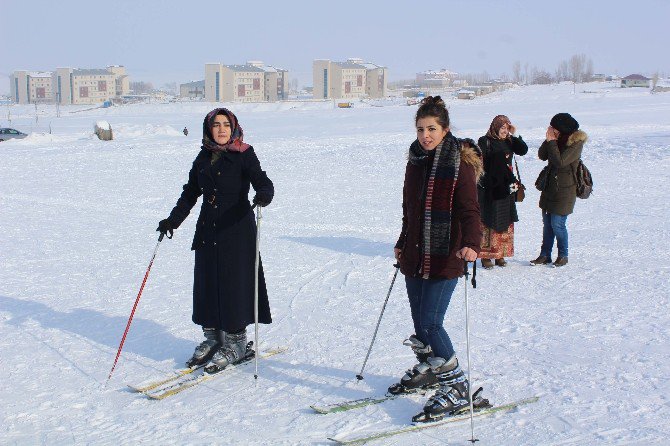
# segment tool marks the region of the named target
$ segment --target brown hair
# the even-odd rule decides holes
[[[448,129],[450,123],[449,114],[445,104],[445,103],[439,95],[437,96],[429,96],[423,99],[419,108],[416,113],[415,124],[417,123],[419,119],[430,117],[435,117],[440,125],[445,129]]]

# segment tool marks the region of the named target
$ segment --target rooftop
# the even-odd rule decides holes
[[[625,77],[622,79],[629,80],[650,80],[650,79],[646,77],[639,74],[632,74],[630,75]]]

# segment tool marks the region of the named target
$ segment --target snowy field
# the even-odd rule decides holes
[[[162,242],[114,376],[104,388],[121,336],[157,240],[156,225],[173,207],[200,143],[202,118],[213,106],[205,103],[148,104],[89,110],[79,107],[39,107],[29,106],[0,107],[0,123],[31,132],[27,139],[0,143],[0,443],[9,445],[168,444],[328,444],[327,436],[373,431],[407,423],[422,407],[425,397],[408,397],[340,414],[315,415],[308,405],[381,395],[415,360],[402,341],[413,332],[402,279],[396,281],[363,382],[356,381],[393,273],[392,249],[400,230],[402,185],[407,148],[414,138],[413,117],[417,107],[356,105],[353,109],[335,109],[331,103],[296,102],[280,104],[231,104],[276,188],[275,201],[263,211],[261,245],[274,323],[260,329],[261,347],[288,346],[290,351],[261,362],[257,382],[250,366],[162,401],[151,401],[125,387],[182,366],[202,336],[190,319],[193,255],[189,249],[196,219],[192,214],[171,240]],[[670,93],[650,95],[647,89],[620,89],[608,84],[565,85],[522,87],[470,101],[448,100],[455,136],[479,138],[497,113],[508,115],[531,149],[518,163],[527,189],[516,230],[516,255],[505,269],[478,270],[478,289],[469,289],[473,385],[484,387],[486,397],[497,404],[537,395],[540,401],[510,413],[475,419],[475,433],[480,445],[661,445],[670,443],[670,288],[668,184],[670,168]],[[528,261],[538,255],[542,229],[534,181],[543,164],[536,156],[551,115],[565,111],[572,113],[590,137],[582,157],[595,179],[595,193],[589,200],[580,200],[569,219],[570,263],[566,268],[530,267]],[[466,422],[398,436],[376,443],[393,445],[466,445],[471,426]],[[464,289],[460,282],[444,323],[465,366]],[[101,142],[93,134],[93,124],[106,119],[113,126],[115,141]]]

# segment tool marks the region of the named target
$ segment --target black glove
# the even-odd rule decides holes
[[[261,207],[265,207],[265,206],[269,205],[272,200],[273,199],[269,196],[265,194],[261,193],[257,193],[255,197],[253,199],[253,203]]]
[[[156,230],[162,234],[167,236],[168,238],[172,238],[173,234],[173,226],[169,219],[164,219],[159,222],[158,227]]]

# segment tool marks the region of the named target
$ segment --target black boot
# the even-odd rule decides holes
[[[442,358],[436,357],[429,360],[433,372],[439,381],[440,387],[433,396],[429,398],[424,407],[423,412],[417,415],[412,420],[416,422],[435,421],[447,416],[455,414],[469,407],[469,384],[467,379],[460,367],[455,354],[448,361]]]
[[[206,339],[197,346],[193,355],[186,363],[186,367],[193,367],[207,363],[219,348],[223,345],[225,338],[225,332],[212,328],[203,328],[203,332]]]
[[[205,368],[205,373],[216,373],[224,369],[231,364],[236,364],[254,357],[254,351],[252,348],[252,342],[247,343],[246,329],[236,333],[225,333],[225,344],[217,350],[211,358],[210,362]]]
[[[423,389],[429,388],[437,385],[437,379],[432,371],[428,361],[434,356],[430,345],[425,345],[417,339],[415,335],[411,335],[403,344],[411,347],[417,357],[418,363],[411,369],[407,370],[401,381],[390,386],[387,391],[391,394],[396,394],[411,393]]]

